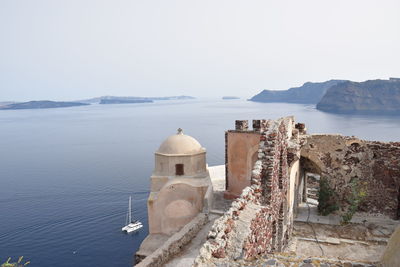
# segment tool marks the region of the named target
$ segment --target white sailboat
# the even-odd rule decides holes
[[[128,233],[134,232],[138,230],[143,227],[142,223],[140,221],[136,220],[132,221],[131,210],[131,195],[129,198],[128,212],[127,213],[126,220],[126,224],[123,228],[122,226],[122,231]]]

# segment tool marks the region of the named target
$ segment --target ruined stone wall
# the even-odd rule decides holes
[[[366,211],[371,210],[383,213],[389,215],[393,218],[399,219],[400,215],[400,142],[395,143],[367,142],[367,150],[372,151],[372,170],[369,175],[366,180],[368,184],[367,191],[367,196],[361,208]],[[359,164],[363,164],[361,161]]]
[[[277,121],[269,120],[253,121],[253,131],[258,131],[260,138],[257,161],[255,162],[250,181],[251,185],[245,188],[240,197],[235,200],[229,210],[215,222],[209,234],[208,239],[201,249],[200,254],[196,261],[197,266],[208,266],[212,263],[228,260],[251,259],[255,257],[276,251],[281,251],[286,245],[291,235],[293,220],[293,212],[301,199],[300,177],[306,172],[313,172],[318,173],[327,180],[342,211],[346,212],[353,203],[351,199],[355,192],[362,196],[362,201],[356,205],[358,210],[374,213],[381,213],[396,218],[400,210],[400,143],[389,143],[365,141],[352,137],[337,135],[307,135],[304,123],[294,126],[294,118],[288,117]],[[237,131],[247,132],[247,122],[239,121],[237,125]]]
[[[261,185],[261,190],[262,196],[259,200],[264,207],[260,211],[252,221],[251,226],[252,231],[245,245],[246,256],[251,257],[274,250],[281,251],[286,244],[285,236],[288,236],[285,231],[289,228],[286,221],[287,213],[288,173],[287,150],[288,145],[287,140],[287,134],[284,122],[280,121],[266,131],[261,136],[260,148],[262,150],[259,156],[262,166],[261,174],[252,176],[252,183]]]
[[[217,259],[226,258],[237,260],[242,258],[249,259],[273,251],[281,251],[286,245],[291,233],[292,223],[288,216],[288,198],[289,174],[287,158],[288,141],[291,135],[288,131],[288,126],[292,124],[294,118],[287,118],[276,121],[262,120],[253,122],[253,128],[260,130],[260,140],[257,160],[254,166],[251,177],[251,186],[245,188],[239,198],[235,200],[229,210],[215,222],[208,236],[208,240],[201,249],[195,264],[205,266]]]
[[[304,137],[304,143],[301,149],[301,156],[311,161],[313,167],[307,166],[303,166],[303,168],[312,168],[306,171],[320,172],[322,178],[326,178],[335,194],[336,202],[340,207],[340,211],[345,212],[352,204],[351,199],[354,194],[354,187],[361,197],[361,202],[357,208],[358,211],[384,214],[396,219],[399,215],[400,165],[400,143],[387,143],[361,140],[354,137],[343,136],[339,135],[310,135]]]

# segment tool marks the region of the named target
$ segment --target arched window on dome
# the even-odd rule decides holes
[[[175,167],[175,175],[178,176],[184,175],[184,164],[176,164]]]

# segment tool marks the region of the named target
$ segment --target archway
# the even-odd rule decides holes
[[[299,206],[303,203],[312,208],[317,208],[318,204],[318,200],[320,188],[321,168],[313,161],[307,157],[301,156],[300,161],[300,176],[299,183],[297,191],[297,206]]]

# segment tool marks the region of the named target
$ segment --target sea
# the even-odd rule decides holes
[[[195,99],[191,100],[158,101],[153,103],[110,105],[95,105],[67,108],[27,110],[0,110],[0,265],[10,257],[15,260],[24,255],[23,262],[30,261],[29,266],[132,266],[135,252],[148,233],[146,200],[149,192],[149,181],[154,165],[154,153],[165,138],[176,133],[178,128],[197,139],[207,150],[207,161],[210,166],[224,164],[224,131],[234,128],[236,119],[275,119],[285,116],[294,115],[297,122],[304,122],[309,133],[329,133],[356,136],[362,139],[385,141],[400,141],[400,116],[340,115],[326,113],[316,110],[314,105],[275,103],[257,103],[244,100]],[[128,235],[120,231],[125,222],[129,196],[132,196],[133,217],[143,222],[144,226],[138,233]]]

